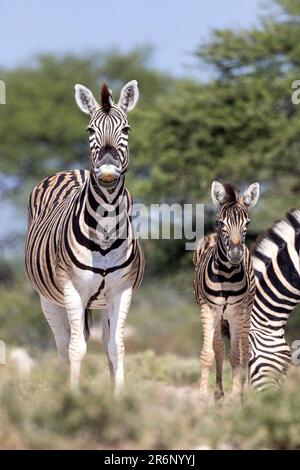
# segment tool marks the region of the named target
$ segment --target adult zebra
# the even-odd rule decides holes
[[[123,361],[124,357],[123,333],[125,320],[130,306],[132,294],[140,285],[144,269],[144,261],[140,243],[135,234],[130,218],[131,197],[124,184],[128,163],[128,136],[129,126],[126,114],[137,104],[139,93],[135,79],[123,87],[118,104],[114,104],[112,94],[105,83],[101,90],[101,106],[97,103],[91,91],[81,85],[75,85],[75,99],[80,109],[91,117],[88,127],[91,156],[91,171],[75,170],[58,173],[45,179],[33,189],[29,201],[29,226],[25,249],[25,264],[28,277],[35,290],[39,293],[44,314],[53,332],[59,355],[71,363],[71,388],[78,389],[81,362],[86,352],[86,339],[88,335],[88,308],[104,308],[103,329],[103,342],[107,354],[110,371],[115,384],[114,391],[116,395],[121,391],[124,381]]]
[[[255,288],[254,273],[249,252],[245,244],[245,239],[249,218],[249,208],[254,206],[257,202],[259,197],[259,184],[255,183],[249,186],[241,198],[231,185],[213,182],[212,187],[212,201],[218,208],[216,220],[216,227],[217,233],[204,237],[199,243],[194,256],[195,273],[194,278],[194,288],[196,300],[200,305],[204,340],[200,358],[201,372],[200,394],[202,399],[206,399],[208,395],[208,382],[209,374],[214,358],[216,362],[216,376],[215,399],[224,397],[222,378],[222,371],[224,355],[224,346],[222,333],[229,335],[231,344],[230,353],[230,359],[232,370],[232,394],[241,394],[247,375],[247,371],[249,355],[249,338],[250,316]]]
[[[292,210],[286,214],[286,219],[278,221],[269,231],[267,235],[259,242],[253,253],[253,265],[255,270],[256,292],[251,318],[250,336],[251,354],[249,363],[250,377],[250,384],[255,388],[261,390],[271,386],[278,386],[287,372],[290,361],[290,349],[285,338],[286,323],[290,313],[300,301],[300,264],[299,260],[300,250],[300,210]]]

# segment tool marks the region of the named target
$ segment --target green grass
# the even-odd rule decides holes
[[[0,338],[6,342],[9,349],[15,346],[25,347],[38,362],[31,376],[26,379],[17,374],[11,365],[0,366],[0,449],[48,449],[61,448],[65,449],[136,448],[156,449],[175,448],[191,449],[200,447],[250,449],[277,449],[300,448],[300,367],[293,370],[283,389],[265,394],[247,393],[243,407],[231,400],[229,394],[231,381],[228,358],[225,362],[225,383],[226,399],[223,406],[208,405],[205,409],[199,402],[198,392],[199,370],[199,355],[201,347],[201,330],[199,309],[193,298],[190,275],[176,276],[162,281],[145,282],[134,298],[127,322],[128,328],[126,338],[126,391],[119,403],[113,402],[107,364],[100,344],[99,313],[94,313],[94,322],[99,339],[90,340],[87,355],[83,364],[81,393],[79,397],[70,394],[67,382],[67,373],[56,360],[53,350],[54,343],[49,329],[42,315],[38,299],[23,281],[16,288],[1,290],[0,319],[1,329]],[[290,321],[290,341],[299,338],[299,314],[295,311]],[[213,392],[214,374],[210,374],[210,385]]]
[[[299,388],[300,370],[293,370],[284,387],[279,391],[262,394],[247,392],[243,406],[231,400],[229,394],[222,406],[209,405],[205,407],[199,403],[198,392],[199,364],[196,358],[184,358],[173,355],[158,356],[152,351],[126,355],[126,376],[127,386],[124,395],[118,403],[112,400],[110,382],[106,364],[106,359],[102,353],[88,353],[83,365],[81,391],[79,397],[70,394],[66,378],[66,371],[61,368],[54,355],[41,355],[37,366],[28,378],[23,378],[9,365],[0,368],[0,448],[5,449],[68,449],[135,448],[158,449],[176,448],[191,449],[196,447],[249,449],[279,449],[300,448],[300,399]],[[228,366],[225,372],[228,387],[230,382]]]

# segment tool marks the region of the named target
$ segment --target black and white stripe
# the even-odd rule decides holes
[[[293,210],[286,214],[286,219],[277,222],[264,238],[259,242],[253,253],[253,265],[255,270],[256,290],[253,309],[251,316],[250,340],[251,344],[250,373],[250,382],[253,387],[259,389],[278,385],[286,374],[290,363],[290,349],[285,338],[286,323],[292,310],[300,301],[300,269],[299,265],[300,243],[300,210]]]
[[[123,88],[118,106],[113,104],[111,93],[105,84],[102,88],[102,102],[100,107],[89,90],[78,84],[76,90],[76,99],[80,108],[92,116],[88,127],[91,152],[91,171],[78,170],[62,172],[47,178],[35,187],[29,198],[29,225],[25,251],[25,264],[28,277],[35,290],[40,294],[43,311],[54,334],[59,355],[71,362],[71,385],[78,387],[80,364],[86,350],[87,313],[89,308],[104,308],[103,321],[103,340],[115,386],[116,394],[122,389],[124,351],[123,338],[124,324],[130,304],[132,294],[140,285],[144,269],[144,261],[141,247],[130,218],[132,199],[125,185],[125,174],[128,168],[128,133],[129,125],[127,120],[128,94],[132,97],[131,109],[138,99],[137,85],[134,80]]]
[[[196,300],[200,306],[204,340],[200,359],[201,365],[201,377],[200,392],[204,397],[208,392],[208,375],[214,359],[216,360],[216,381],[215,398],[223,397],[222,370],[224,355],[224,345],[222,335],[226,330],[229,334],[231,342],[230,358],[233,375],[233,393],[241,393],[246,377],[249,357],[248,338],[250,323],[250,314],[255,291],[254,273],[249,252],[245,244],[246,233],[249,222],[249,208],[255,205],[259,196],[259,188],[258,184],[251,185],[245,192],[243,196],[239,197],[237,192],[232,186],[214,182],[212,188],[212,198],[218,209],[216,220],[216,233],[205,237],[200,241],[194,257],[195,270],[194,281],[194,288]]]

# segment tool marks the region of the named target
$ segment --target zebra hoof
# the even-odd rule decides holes
[[[222,402],[224,399],[224,394],[223,390],[215,390],[214,394],[214,398],[215,402]]]

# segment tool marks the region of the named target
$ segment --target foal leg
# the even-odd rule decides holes
[[[125,351],[123,338],[124,336],[124,328],[127,315],[131,303],[132,293],[132,287],[129,287],[120,292],[114,293],[108,293],[107,297],[108,305],[108,317],[110,330],[110,334],[108,344],[108,353],[109,359],[112,365],[112,373],[114,384],[114,396],[118,397],[123,390],[124,386],[124,361]]]
[[[42,297],[41,298],[41,304],[44,315],[53,333],[55,340],[58,355],[64,362],[69,363],[69,357],[68,352],[70,340],[70,330],[69,323],[67,315],[65,308],[58,305]]]
[[[200,383],[200,396],[202,400],[206,400],[208,397],[208,385],[209,373],[211,369],[215,355],[214,354],[213,343],[216,324],[216,312],[207,305],[205,304],[201,306],[201,316],[203,335],[203,345],[200,357],[201,378]]]
[[[221,322],[222,321],[218,320],[215,330],[213,345],[216,363],[216,381],[215,388],[214,397],[216,401],[221,399],[224,397],[223,384],[222,376],[225,346],[222,338],[221,329]]]

